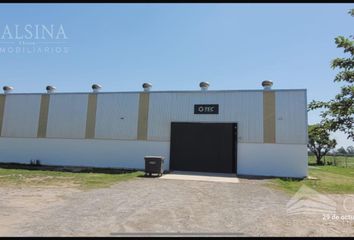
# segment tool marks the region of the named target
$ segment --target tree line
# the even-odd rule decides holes
[[[350,37],[339,36],[335,38],[335,43],[343,52],[350,56],[339,58],[335,58],[331,63],[332,69],[338,69],[339,71],[335,77],[334,82],[341,83],[342,85],[338,94],[328,101],[312,101],[308,107],[308,111],[318,109],[322,110],[320,114],[321,119],[320,123],[308,126],[308,148],[316,157],[317,164],[323,164],[321,159],[336,147],[337,143],[335,139],[330,138],[330,132],[340,131],[345,133],[348,139],[354,140],[354,46],[353,35],[348,36]],[[342,147],[335,151],[341,154],[354,154],[354,147],[351,146],[346,149]],[[354,17],[354,8],[348,11],[351,17]]]

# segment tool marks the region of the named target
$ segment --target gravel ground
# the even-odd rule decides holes
[[[348,221],[335,221],[323,220],[321,215],[306,215],[288,216],[286,212],[286,204],[291,197],[281,191],[272,189],[264,185],[265,180],[248,180],[244,179],[239,183],[229,183],[171,180],[167,180],[156,178],[138,178],[133,180],[122,182],[111,187],[83,192],[71,187],[25,188],[0,188],[0,236],[121,236],[118,234],[133,233],[147,234],[152,233],[194,233],[230,234],[236,236],[354,236],[354,220]],[[343,200],[343,195],[330,195],[339,203]],[[354,211],[354,200],[352,206]]]

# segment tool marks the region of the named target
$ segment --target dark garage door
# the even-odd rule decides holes
[[[236,173],[236,146],[237,127],[236,123],[191,123],[171,122],[171,138],[170,161],[170,170],[206,172],[227,173]]]

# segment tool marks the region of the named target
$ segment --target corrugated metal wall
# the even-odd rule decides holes
[[[238,143],[264,143],[263,100],[263,91],[216,91],[194,92],[150,92],[149,97],[145,99],[149,105],[147,120],[141,121],[141,126],[147,125],[147,135],[144,139],[152,141],[170,141],[170,125],[171,121],[230,122],[238,122]],[[89,138],[105,139],[138,140],[139,104],[140,93],[97,93],[97,105],[92,114],[87,114],[88,104],[88,93],[74,93],[72,94],[50,94],[48,120],[44,121],[46,128],[46,133],[44,137],[81,139],[85,138],[87,130],[86,121],[89,116],[92,123],[89,128],[93,136]],[[306,90],[275,90],[275,129],[276,135],[275,143],[300,144],[307,144]],[[37,137],[41,98],[41,94],[7,94],[5,100],[5,109],[3,115],[2,132],[1,137]],[[194,104],[219,104],[219,114],[211,114],[203,115],[194,113]]]
[[[307,116],[306,95],[305,91],[280,91],[276,93],[276,143],[299,144],[307,144]]]
[[[40,95],[25,95],[7,95],[6,97],[2,129],[2,136],[7,137],[37,137],[38,122],[40,106]]]
[[[85,138],[86,122],[87,112],[88,94],[54,94],[50,96],[50,100],[48,118],[47,133],[47,137],[60,138],[71,138],[76,139]]]
[[[108,139],[122,139],[133,140],[137,138],[137,132],[139,100],[139,93],[118,93],[116,94],[104,94],[98,95],[97,102],[96,122],[95,133],[95,138]]]
[[[248,142],[259,143],[263,142],[263,96],[261,91],[254,92],[248,91],[243,92],[240,91],[236,92],[212,92],[172,93],[151,93],[150,100],[148,136],[148,140],[170,141],[170,122],[175,121],[228,122],[238,122],[238,128],[239,142]],[[219,104],[219,114],[194,114],[194,104]]]

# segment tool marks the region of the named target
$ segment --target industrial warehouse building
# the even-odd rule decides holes
[[[0,95],[0,162],[30,163],[31,160],[40,160],[41,164],[52,165],[105,167],[136,169],[144,169],[144,156],[151,155],[165,156],[164,170],[233,173],[240,175],[247,175],[301,177],[307,176],[307,103],[306,90],[302,89],[276,90],[271,88],[271,81],[263,81],[263,89],[251,90],[208,90],[208,83],[201,83],[201,90],[191,91],[151,91],[151,85],[144,84],[144,90],[139,92],[101,92],[98,85],[93,85],[94,93],[64,93],[52,92],[53,88],[47,87],[48,93],[14,93],[8,92]],[[3,88],[7,91],[12,89]]]

